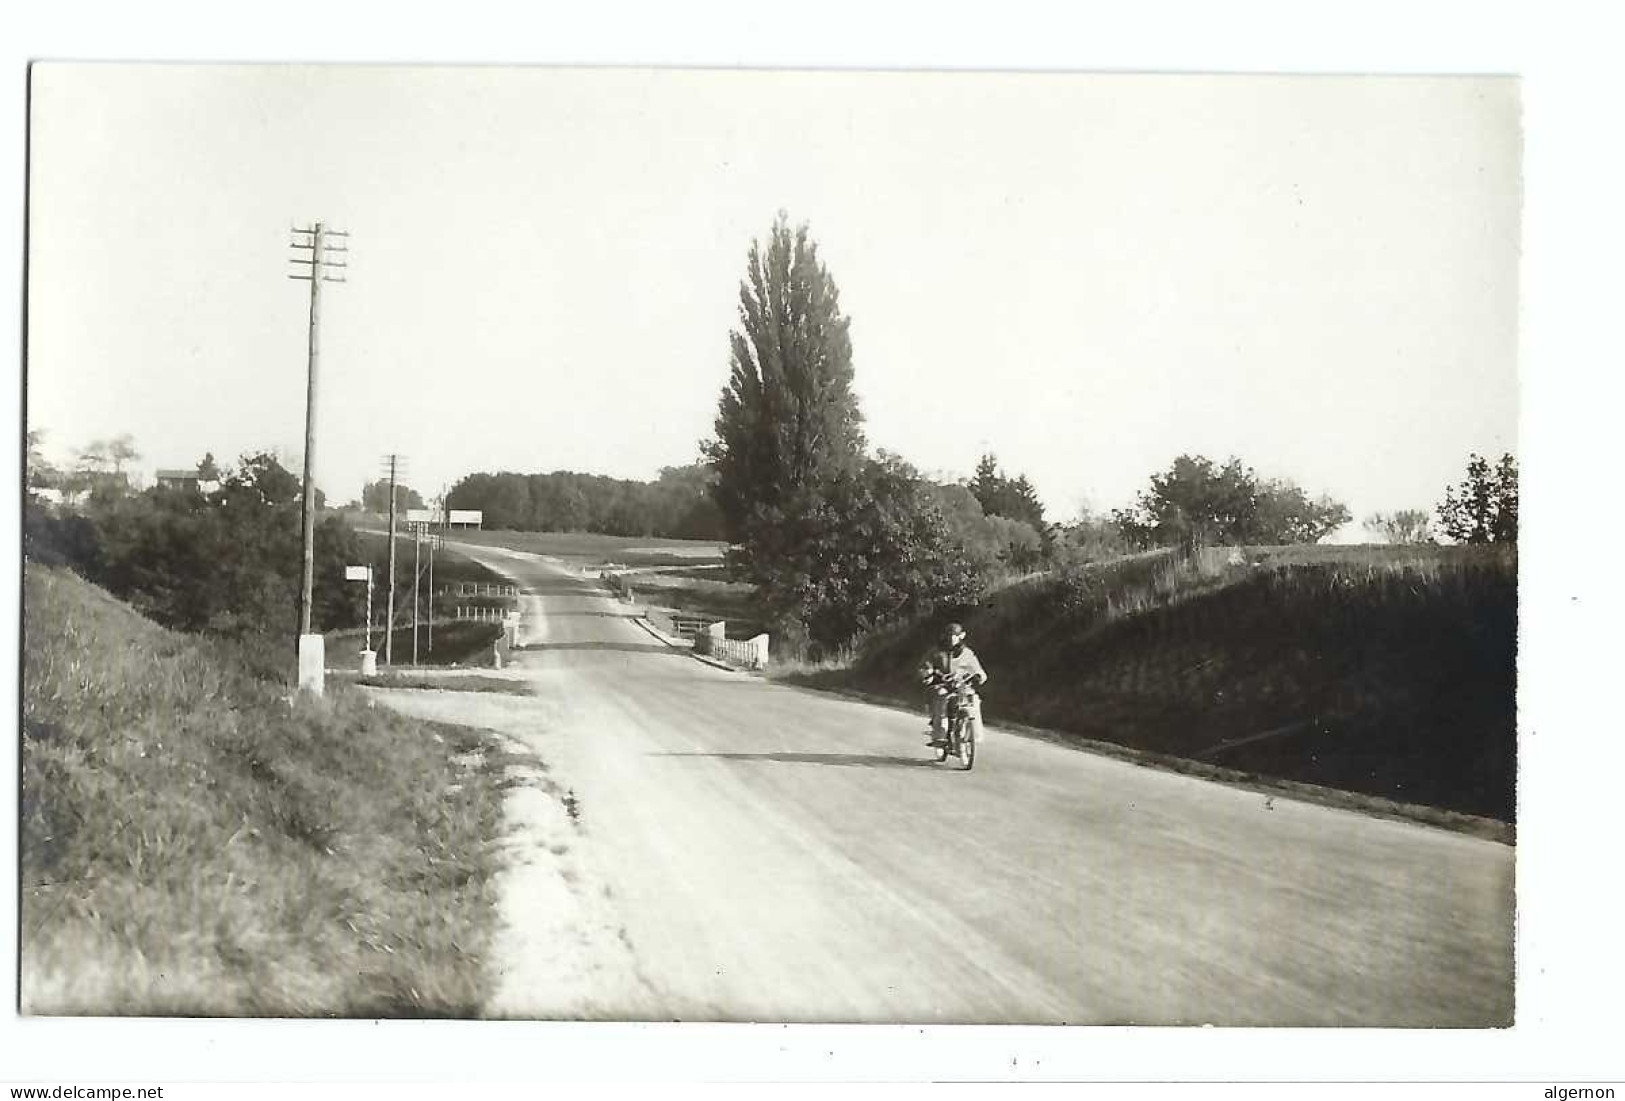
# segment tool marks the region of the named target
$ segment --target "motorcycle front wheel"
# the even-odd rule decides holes
[[[969,771],[974,767],[978,737],[978,732],[974,723],[966,722],[963,727],[958,742],[958,747],[962,770]]]

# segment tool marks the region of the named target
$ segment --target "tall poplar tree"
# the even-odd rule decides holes
[[[706,455],[716,472],[713,490],[730,541],[741,546],[745,565],[755,574],[771,567],[771,530],[817,508],[835,481],[859,468],[864,448],[860,409],[852,389],[853,371],[848,319],[841,312],[837,289],[804,225],[793,228],[781,211],[765,242],[752,242],[739,295],[739,328],[731,332],[730,376],[720,398],[714,439],[706,445]]]

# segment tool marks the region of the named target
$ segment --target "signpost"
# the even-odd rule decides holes
[[[376,654],[371,645],[373,582],[372,568],[367,565],[348,565],[345,570],[345,578],[346,582],[363,581],[367,584],[366,597],[366,640],[365,647],[361,654],[361,675],[374,675],[376,671]]]
[[[483,523],[483,510],[463,510],[453,509],[444,511],[426,508],[406,509],[406,524],[411,525],[420,525],[426,527],[466,527],[481,528]]]

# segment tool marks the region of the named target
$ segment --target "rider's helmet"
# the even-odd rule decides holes
[[[959,622],[950,622],[943,628],[942,641],[945,648],[956,654],[962,649],[966,635],[964,627]]]

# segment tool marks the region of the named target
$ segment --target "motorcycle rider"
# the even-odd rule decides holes
[[[964,677],[978,688],[987,681],[987,676],[974,651],[965,643],[966,631],[958,622],[950,622],[944,628],[940,638],[940,644],[929,651],[920,669],[921,681],[927,689],[930,713],[930,725],[927,735],[927,744],[937,746],[946,745],[944,726],[948,695],[937,690],[939,685]]]

